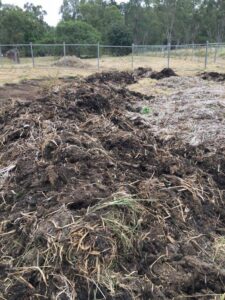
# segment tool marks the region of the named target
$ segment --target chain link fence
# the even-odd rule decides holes
[[[170,45],[141,45],[119,46],[92,44],[32,44],[0,45],[0,68],[51,68],[71,68],[97,70],[128,70],[140,67],[155,68],[160,68],[169,67],[177,69],[178,67],[193,70],[193,69],[200,70],[208,68],[225,68],[225,44],[219,43],[215,44],[206,42],[206,44]]]

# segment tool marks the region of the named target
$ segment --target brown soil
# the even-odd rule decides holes
[[[92,83],[96,82],[101,83],[112,83],[122,85],[127,85],[132,84],[138,82],[139,79],[144,78],[150,78],[158,80],[174,76],[178,76],[173,70],[169,68],[165,68],[159,72],[155,71],[154,71],[150,68],[145,68],[139,67],[141,68],[136,69],[132,72],[124,71],[120,72],[116,71],[112,72],[104,72],[91,75],[87,78],[87,82]]]
[[[87,82],[89,83],[93,83],[97,82],[102,83],[115,83],[120,85],[123,84],[127,85],[130,84],[137,82],[137,81],[132,73],[132,72],[125,71],[119,72],[120,71],[115,71],[113,72],[104,72],[91,75],[87,77]]]
[[[201,73],[200,75],[202,79],[207,80],[211,80],[221,82],[221,81],[225,81],[225,75],[224,73],[212,72],[203,72],[205,73]]]
[[[10,99],[20,99],[20,98],[24,100],[34,100],[37,95],[40,88],[40,82],[42,82],[37,80],[33,80],[31,81],[24,81],[23,83],[17,84],[6,84],[5,86],[1,87],[0,88],[0,108],[4,103],[8,103]]]
[[[173,77],[175,76],[179,76],[170,68],[164,68],[162,71],[158,72],[152,72],[152,73],[149,77],[153,79],[159,80],[165,78]]]
[[[151,124],[138,112],[137,103],[154,103],[153,97],[129,91],[125,88],[115,86],[116,78],[100,80],[98,73],[95,78],[70,82],[40,90],[35,100],[15,101],[14,105],[5,105],[0,116],[0,188],[1,198],[0,223],[0,296],[4,299],[91,299],[187,299],[212,299],[225,292],[225,260],[216,241],[223,241],[225,221],[224,202],[225,173],[224,144],[218,145],[214,152],[203,143],[199,145],[190,145],[175,136],[164,139],[155,133]]]

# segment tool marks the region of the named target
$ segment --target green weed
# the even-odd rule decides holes
[[[148,115],[152,113],[152,109],[149,107],[146,106],[141,109],[141,114],[146,115]]]

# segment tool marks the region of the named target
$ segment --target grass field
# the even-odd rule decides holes
[[[46,78],[54,78],[80,75],[81,76],[86,76],[98,71],[96,58],[83,60],[85,65],[77,68],[55,67],[54,64],[58,59],[58,57],[40,57],[35,59],[35,68],[32,67],[32,62],[30,58],[22,58],[20,64],[18,65],[12,63],[8,60],[1,58],[0,69],[0,85],[7,83],[16,83],[22,80]],[[192,75],[198,72],[204,71],[204,56],[191,58],[187,56],[183,58],[176,58],[172,56],[170,60],[170,67],[174,69],[179,75]],[[110,57],[105,56],[100,59],[100,71],[117,70],[132,70],[132,56]],[[144,67],[150,67],[156,70],[160,70],[168,65],[167,57],[161,57],[146,55],[133,56],[133,68]],[[207,71],[214,71],[223,72],[225,68],[225,60],[221,59],[218,59],[217,63],[213,63],[212,57],[210,57],[208,63]]]

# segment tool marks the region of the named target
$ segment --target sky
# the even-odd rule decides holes
[[[3,0],[2,3],[5,4],[11,4],[16,5],[22,8],[26,2],[32,3],[35,5],[41,5],[46,12],[47,12],[47,17],[46,15],[45,20],[49,25],[54,26],[57,24],[60,18],[59,11],[62,4],[63,0]]]

